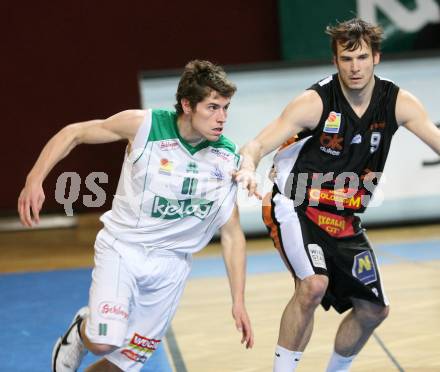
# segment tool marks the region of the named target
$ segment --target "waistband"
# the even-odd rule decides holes
[[[112,234],[104,227],[98,234],[105,238],[109,239],[112,243],[110,244],[122,254],[125,249],[129,250],[133,248],[138,251],[142,250],[146,256],[157,257],[177,257],[182,258],[187,260],[191,258],[192,254],[187,252],[183,252],[176,250],[156,248],[147,244],[141,243],[136,243],[128,242],[121,240],[117,238]]]

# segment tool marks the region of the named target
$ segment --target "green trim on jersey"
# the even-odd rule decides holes
[[[228,151],[237,157],[235,144],[223,135],[220,136],[218,141],[212,142],[205,140],[195,146],[193,146],[180,136],[177,124],[177,116],[176,112],[167,110],[157,109],[152,110],[152,122],[150,131],[148,141],[157,141],[171,139],[178,139],[191,155],[193,155],[197,152],[209,146],[216,148],[221,148]]]

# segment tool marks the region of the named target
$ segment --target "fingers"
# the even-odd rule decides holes
[[[44,201],[45,197],[43,192],[38,192],[34,193],[30,192],[25,188],[22,191],[18,200],[17,208],[22,225],[27,227],[31,227],[35,224],[38,224],[40,220],[39,214],[42,208]]]
[[[242,336],[241,343],[246,345],[246,349],[249,349],[253,347],[254,342],[252,330],[250,326],[249,321],[247,318],[243,323],[242,332]]]
[[[32,227],[32,220],[30,212],[30,201],[26,199],[23,204],[23,207],[22,212],[24,221],[24,225],[28,227]]]
[[[236,182],[241,184],[242,189],[244,190],[248,189],[248,195],[249,197],[256,196],[259,200],[263,200],[261,195],[257,190],[258,183],[257,182],[255,177],[255,173],[250,171],[243,170],[241,171],[235,172],[233,175]]]
[[[247,350],[253,347],[254,341],[253,334],[249,319],[246,313],[244,313],[234,317],[237,330],[242,334],[241,343],[241,344],[245,344]]]
[[[33,217],[33,221],[37,224],[39,223],[39,213],[40,209],[38,203],[39,205],[38,201],[32,200],[31,205],[31,209]]]

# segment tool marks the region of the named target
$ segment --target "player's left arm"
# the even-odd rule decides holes
[[[238,331],[242,332],[242,338],[241,343],[245,343],[247,348],[252,348],[254,341],[253,333],[248,315],[246,310],[244,296],[245,288],[246,266],[246,243],[244,235],[240,225],[238,209],[235,204],[231,217],[221,229],[221,242],[223,250],[223,256],[228,276],[232,299],[232,314]]]
[[[397,97],[396,108],[396,117],[398,124],[403,126],[412,132],[430,147],[438,154],[440,155],[440,129],[435,126],[435,125],[429,117],[422,103],[413,95],[407,91],[400,89]]]

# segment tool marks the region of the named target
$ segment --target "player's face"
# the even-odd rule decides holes
[[[214,142],[218,140],[224,129],[227,118],[229,105],[231,99],[222,96],[214,90],[207,97],[197,104],[194,110],[191,110],[191,125],[194,136],[199,136],[207,140]]]
[[[371,47],[362,40],[360,47],[352,51],[348,50],[344,50],[343,46],[338,43],[337,48],[337,56],[334,57],[334,62],[338,70],[339,76],[342,83],[346,88],[353,90],[362,90],[372,81],[374,72],[374,66],[379,63],[380,57],[380,53],[373,54]]]

